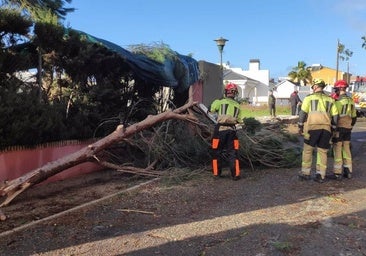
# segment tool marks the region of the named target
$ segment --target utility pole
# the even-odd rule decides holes
[[[340,47],[340,43],[338,38],[337,40],[337,52],[336,67],[336,72],[335,81],[339,80],[338,79],[339,63],[339,59]]]
[[[336,81],[338,80],[339,66],[339,60],[346,61],[344,60],[348,61],[351,56],[352,58],[353,53],[351,50],[347,49],[346,49],[344,44],[340,43],[339,38],[337,41],[337,53],[336,70],[336,77],[335,75]],[[348,76],[349,70],[347,70],[347,78],[348,80]],[[343,76],[341,79],[345,79]],[[349,67],[346,68],[349,69]]]

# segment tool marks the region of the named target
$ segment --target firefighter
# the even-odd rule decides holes
[[[339,113],[339,117],[336,130],[333,137],[333,145],[334,165],[333,170],[334,176],[337,180],[341,180],[343,177],[350,178],[352,177],[352,158],[350,146],[351,134],[352,129],[356,122],[357,118],[356,110],[354,101],[346,93],[348,85],[346,81],[342,80],[335,81],[334,87],[337,91],[339,95],[335,103]]]
[[[229,83],[225,86],[224,97],[223,98],[214,100],[210,108],[210,112],[217,114],[217,124],[215,128],[212,140],[213,157],[212,161],[213,175],[216,177],[222,177],[222,169],[224,159],[228,162],[233,180],[240,180],[240,169],[238,156],[239,142],[236,132],[235,124],[243,122],[243,112],[240,107],[240,105],[235,99],[238,93],[237,85],[233,83]]]
[[[304,139],[302,158],[302,166],[299,175],[299,180],[310,180],[314,148],[317,148],[316,163],[316,171],[314,180],[322,184],[325,180],[327,165],[327,154],[330,147],[330,141],[332,136],[332,132],[336,127],[338,116],[338,111],[333,98],[324,93],[325,84],[322,79],[314,79],[312,86],[313,93],[304,98],[299,115],[299,121],[298,123],[299,133],[303,135]]]

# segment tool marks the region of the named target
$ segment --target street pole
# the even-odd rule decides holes
[[[214,40],[216,43],[217,44],[220,55],[220,65],[222,71],[223,69],[222,56],[223,50],[225,45],[228,40],[222,37],[219,38]]]

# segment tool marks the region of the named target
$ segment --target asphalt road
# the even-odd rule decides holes
[[[360,152],[360,147],[361,149],[362,144],[366,142],[366,118],[358,118],[358,119],[355,126],[354,127],[352,133],[352,139],[351,137],[352,143],[352,152],[354,157],[363,152]]]

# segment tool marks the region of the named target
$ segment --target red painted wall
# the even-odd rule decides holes
[[[56,145],[39,148],[8,151],[0,153],[0,181],[11,180],[19,177],[50,162],[57,160],[71,153],[74,153],[90,144],[87,142],[83,143],[77,142],[79,143],[66,143],[66,145]],[[49,178],[46,182],[61,180],[103,169],[100,165],[93,163],[86,162],[63,171]]]

